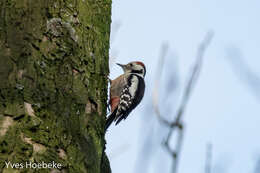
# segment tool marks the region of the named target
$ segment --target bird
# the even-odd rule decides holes
[[[146,74],[146,68],[143,62],[138,61],[134,61],[125,65],[117,63],[117,65],[118,65],[123,69],[124,73],[115,79],[114,80],[110,80],[110,98],[109,102],[111,110],[111,112],[106,121],[105,130],[107,130],[112,123],[114,121],[116,126],[119,123],[124,119],[126,119],[133,109],[137,108],[136,107],[141,101],[144,95],[145,89],[145,83],[144,78]]]

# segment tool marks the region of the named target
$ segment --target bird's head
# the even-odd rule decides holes
[[[131,62],[125,65],[117,63],[117,65],[119,65],[124,71],[124,73],[129,73],[136,74],[142,77],[145,77],[146,71],[145,65],[142,62],[138,61],[133,61],[135,62]]]

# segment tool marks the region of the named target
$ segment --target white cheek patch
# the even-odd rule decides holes
[[[140,76],[143,77],[144,76],[145,70],[141,65],[137,65],[139,66],[135,66],[134,70],[142,72],[137,74],[135,74]]]
[[[142,68],[142,67],[138,65],[139,66],[136,66],[135,70],[141,70]]]

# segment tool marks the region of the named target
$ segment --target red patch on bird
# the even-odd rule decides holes
[[[115,110],[118,105],[120,101],[120,97],[114,97],[110,99],[110,103],[111,111],[112,112]]]
[[[146,66],[141,62],[139,61],[136,61],[136,64],[138,64],[144,67]]]

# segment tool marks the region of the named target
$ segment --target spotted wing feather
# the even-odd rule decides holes
[[[128,118],[127,117],[132,110],[138,105],[142,98],[144,93],[144,90],[140,91],[136,91],[139,89],[143,89],[143,87],[140,88],[140,85],[145,83],[144,82],[143,79],[135,75],[131,75],[128,80],[127,84],[123,89],[120,95],[120,100],[117,111],[115,119],[117,125],[122,119]],[[136,94],[141,94],[137,96]]]

